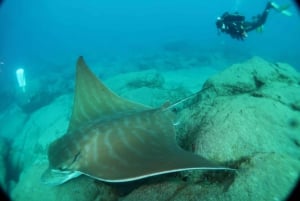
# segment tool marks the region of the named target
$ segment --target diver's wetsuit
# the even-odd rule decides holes
[[[249,22],[245,21],[244,24],[244,28],[246,32],[248,32],[256,29],[262,26],[266,22],[269,12],[272,7],[271,3],[269,2],[263,12],[263,13],[254,17],[253,21]]]
[[[230,14],[226,11],[222,16],[217,19],[216,24],[217,28],[222,32],[229,34],[231,37],[236,39],[243,40],[247,37],[247,32],[254,30],[260,27],[266,22],[270,9],[273,8],[272,3],[268,2],[265,9],[264,9],[263,13],[254,17],[253,21],[245,21],[245,17],[236,12],[237,13]]]
[[[228,34],[233,38],[238,39],[242,39],[247,36],[244,28],[245,21],[245,17],[241,15],[238,13],[229,14],[228,12],[225,12],[220,19],[219,17],[216,23],[217,27],[220,31]]]

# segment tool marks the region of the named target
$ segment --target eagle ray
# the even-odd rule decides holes
[[[167,107],[166,105],[156,108],[152,108],[148,106],[130,101],[117,95],[105,86],[91,71],[85,63],[83,57],[79,57],[77,62],[76,73],[75,92],[73,109],[67,133],[53,142],[49,146],[48,153],[49,167],[43,174],[41,179],[45,184],[57,185],[61,184],[80,175],[86,175],[101,181],[112,182],[124,182],[136,180],[152,176],[174,172],[197,169],[207,170],[211,169],[228,170],[233,169],[221,166],[199,155],[181,149],[176,143],[174,126],[171,111],[167,108],[172,108],[176,103]]]

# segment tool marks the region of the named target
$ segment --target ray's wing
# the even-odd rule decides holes
[[[92,139],[88,149],[82,151],[77,170],[85,174],[100,180],[111,182],[123,182],[135,180],[155,175],[191,169],[226,169],[202,157],[183,150],[177,145],[173,125],[165,111],[161,108],[145,111],[139,112],[134,115],[127,116],[103,125],[101,134]]]
[[[82,56],[78,58],[77,64],[75,93],[73,109],[71,119],[69,125],[68,131],[69,133],[73,131],[77,128],[83,125],[87,122],[96,118],[106,117],[113,116],[119,113],[149,109],[150,107],[124,99],[114,93],[109,89],[93,74],[85,63]]]
[[[76,84],[73,110],[67,134],[62,137],[51,144],[49,148],[48,155],[50,165],[48,170],[56,170],[59,174],[58,179],[52,179],[53,183],[60,184],[79,175],[78,171],[97,179],[110,182],[121,182],[130,181],[156,175],[190,169],[230,169],[228,168],[219,166],[208,160],[202,157],[183,150],[176,143],[174,128],[171,119],[170,111],[167,106],[154,109],[119,97],[110,90],[89,70],[82,57],[80,57],[77,63]],[[68,166],[67,172],[60,171],[59,167],[65,164]]]

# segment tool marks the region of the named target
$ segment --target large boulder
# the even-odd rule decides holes
[[[296,70],[287,64],[281,63],[270,63],[258,57],[255,57],[244,63],[235,64],[223,71],[223,72],[209,78],[204,84],[204,88],[212,88],[219,95],[232,95],[245,93],[249,93],[257,90],[270,84],[273,85],[278,82],[286,85],[287,86],[299,86],[300,79],[299,74]]]
[[[299,139],[300,141],[300,112],[297,108],[300,100],[300,75],[291,67],[285,64],[281,65],[275,65],[267,62],[259,58],[254,58],[243,64],[237,64],[232,66],[221,73],[209,79],[204,85],[204,91],[198,95],[199,102],[193,105],[191,109],[185,111],[186,119],[184,124],[190,139],[195,139],[194,146],[196,151],[209,158],[213,158],[219,161],[225,161],[237,159],[258,152],[274,152],[287,154],[293,157],[300,154]],[[259,79],[259,85],[255,84]],[[231,73],[232,77],[228,77]]]
[[[65,95],[56,99],[53,103],[42,108],[33,113],[27,121],[19,134],[15,136],[10,153],[10,159],[13,166],[21,170],[26,168],[36,161],[43,160],[47,159],[47,150],[49,143],[53,141],[60,136],[64,134],[66,130],[68,125],[71,109],[72,95]]]
[[[168,179],[162,182],[146,184],[141,186],[120,200],[126,201],[145,200],[256,200],[282,200],[286,198],[293,188],[300,175],[300,113],[299,109],[300,93],[300,74],[287,64],[273,64],[256,57],[242,64],[235,64],[224,71],[210,78],[204,85],[203,90],[189,103],[192,104],[180,113],[180,124],[177,129],[177,137],[181,146],[213,160],[219,161],[238,170],[234,173],[222,172],[208,172],[203,174],[199,171],[183,172],[180,179]]]
[[[16,140],[14,144],[15,150],[19,149],[28,152],[24,158],[24,169],[16,186],[12,192],[13,199],[17,201],[28,200],[117,200],[131,201],[140,200],[254,200],[281,200],[286,197],[299,177],[300,169],[300,112],[299,108],[300,98],[300,74],[286,64],[277,63],[275,64],[269,63],[260,58],[256,57],[242,64],[236,64],[208,80],[201,91],[192,99],[185,104],[186,108],[179,112],[180,120],[177,129],[177,135],[180,145],[186,149],[237,169],[238,170],[229,172],[223,171],[216,172],[210,171],[206,172],[194,171],[155,178],[143,181],[133,189],[120,197],[111,186],[83,176],[56,187],[43,186],[40,182],[40,175],[47,168],[46,157],[47,145],[53,140],[64,133],[67,127],[72,104],[70,96],[66,96],[56,99],[54,103],[35,112],[27,122],[22,133]],[[163,92],[169,93],[170,85],[161,81],[168,78],[161,79],[157,72],[153,71],[147,82],[141,82],[135,77],[139,74],[132,74],[130,78],[122,74],[122,85],[118,85],[112,78],[110,85],[118,94],[134,96],[136,101],[147,103],[148,94],[152,95],[152,104],[157,105],[156,98],[169,99]],[[190,92],[184,85],[180,90],[174,97]],[[22,156],[21,152],[14,155]],[[143,94],[139,98],[138,94]]]
[[[236,64],[208,80],[204,85],[203,89],[196,98],[193,105],[182,113],[182,124],[178,129],[184,134],[179,134],[182,146],[208,158],[228,164],[233,164],[238,170],[237,175],[230,188],[231,196],[225,199],[232,200],[254,200],[259,199],[264,200],[277,199],[281,200],[288,194],[299,177],[300,173],[300,134],[300,112],[299,108],[300,94],[300,74],[287,64],[276,64],[268,63],[260,58],[256,57],[242,64]],[[242,191],[248,193],[238,193]],[[248,161],[247,163],[240,161]]]

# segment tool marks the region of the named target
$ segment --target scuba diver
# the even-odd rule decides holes
[[[279,6],[273,2],[268,2],[262,14],[253,17],[252,21],[245,21],[245,16],[242,15],[237,12],[231,14],[227,12],[225,12],[222,16],[217,18],[216,24],[218,31],[218,33],[222,32],[226,34],[229,34],[232,38],[240,40],[244,40],[248,35],[247,34],[248,32],[256,29],[260,31],[262,30],[262,27],[265,23],[267,19],[269,13],[271,9],[274,9],[279,12],[285,15],[290,16],[291,16],[291,13],[287,11],[288,6]]]

